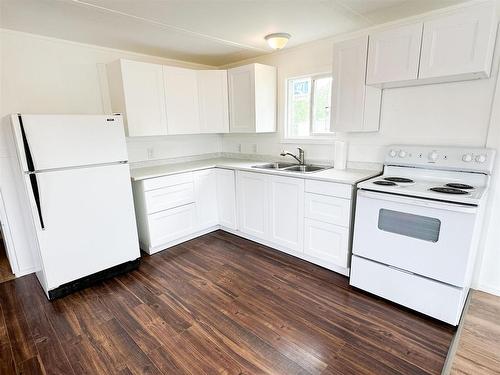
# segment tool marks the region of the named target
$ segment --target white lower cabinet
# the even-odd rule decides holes
[[[217,179],[216,170],[211,169],[194,172],[194,184],[196,209],[197,229],[202,230],[218,225],[219,222],[218,217],[218,206],[216,196],[217,198]]]
[[[218,228],[224,229],[346,275],[349,271],[349,261],[353,187],[349,185],[294,177],[272,175],[267,173],[240,171],[218,168],[204,170],[154,178],[134,182],[134,197],[141,248],[151,254]]]
[[[216,169],[217,196],[218,214],[220,226],[235,230],[237,228],[236,192],[235,172],[233,170],[223,169]]]
[[[147,223],[149,228],[150,236],[150,244],[153,248],[190,234],[195,231],[196,223],[196,214],[195,203],[190,204],[162,211],[154,214],[148,215]]]
[[[348,268],[349,243],[349,228],[339,226],[319,221],[306,218],[304,226],[304,253],[307,255],[342,268]]]
[[[242,232],[263,240],[269,240],[269,180],[270,176],[266,174],[249,172],[243,172],[237,171],[237,201],[239,221],[239,230]]]
[[[304,179],[275,176],[270,176],[269,180],[270,194],[270,241],[278,244],[296,252],[302,252],[303,246],[304,201]]]

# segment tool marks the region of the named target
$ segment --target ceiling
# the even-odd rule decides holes
[[[293,35],[287,48],[334,35],[456,4],[465,0],[0,0],[0,27],[74,41],[217,66],[265,54],[271,53],[264,40],[264,35],[275,32],[287,32]]]

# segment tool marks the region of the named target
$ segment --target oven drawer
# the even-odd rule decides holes
[[[355,256],[353,255],[351,265],[350,284],[354,286],[407,307],[446,322],[453,325],[458,325],[462,309],[466,296],[466,290],[445,284],[406,272],[378,263]]]
[[[357,200],[353,244],[353,253],[362,257],[386,264],[450,284],[460,287],[466,286],[469,260],[473,261],[472,242],[477,213],[476,208],[461,205],[393,195],[385,193],[359,191]]]
[[[189,182],[181,184],[148,191],[144,193],[146,210],[148,214],[149,214],[184,205],[190,203],[194,203],[194,186],[193,182]]]

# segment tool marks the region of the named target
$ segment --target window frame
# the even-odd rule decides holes
[[[327,78],[332,78],[332,72],[323,72],[319,73],[306,74],[298,76],[290,76],[285,78],[285,110],[284,112],[285,116],[283,137],[282,142],[285,143],[293,143],[293,141],[308,141],[312,143],[328,143],[333,142],[335,133],[330,131],[323,133],[313,132],[314,103],[315,83],[318,79]],[[289,134],[289,103],[290,99],[289,94],[289,84],[291,80],[304,79],[308,77],[311,81],[310,103],[309,118],[309,136],[293,136]],[[331,107],[331,101],[330,104],[330,123],[332,114]]]

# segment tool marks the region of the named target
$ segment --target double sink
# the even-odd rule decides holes
[[[313,173],[332,168],[332,167],[328,166],[324,166],[307,164],[301,165],[302,164],[290,163],[275,162],[273,163],[268,163],[260,165],[256,165],[252,166],[252,168],[272,170],[276,170],[285,172],[298,173]]]

